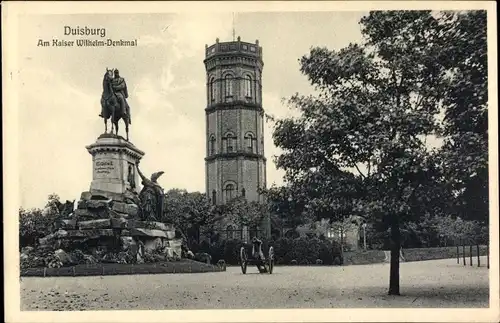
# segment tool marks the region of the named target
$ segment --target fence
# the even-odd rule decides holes
[[[486,266],[489,270],[490,266],[489,255],[489,244],[483,245],[476,244],[470,243],[467,246],[467,241],[462,240],[456,244],[456,250],[457,264],[460,264],[460,260],[462,259],[463,265],[467,267],[467,258],[469,258],[469,265],[472,266],[474,265],[474,252],[477,259],[477,267],[481,267],[480,256],[486,255]]]
[[[209,242],[213,242],[221,240],[231,240],[250,241],[254,237],[262,239],[265,232],[264,230],[256,229],[225,229],[223,230],[218,230],[214,232],[212,231],[206,231],[200,232],[200,237],[205,237],[208,238]],[[197,242],[200,243],[202,239],[199,238]]]

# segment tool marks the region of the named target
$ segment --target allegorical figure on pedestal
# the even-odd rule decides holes
[[[129,163],[128,168],[128,172],[127,179],[129,183],[131,189],[134,190],[135,190],[136,186],[135,181],[135,175],[134,168],[133,164]]]
[[[143,188],[139,194],[140,202],[139,210],[141,219],[147,221],[160,221],[163,215],[164,203],[164,191],[162,187],[157,183],[157,179],[164,173],[163,171],[157,172],[151,175],[151,179],[146,178],[140,170],[139,167],[139,163],[137,163],[137,169],[138,173],[142,180]]]
[[[104,119],[105,127],[105,133],[107,133],[107,120],[111,118],[111,124],[112,126],[111,133],[113,133],[113,125],[116,130],[116,136],[118,133],[118,123],[121,118],[124,121],[126,129],[127,141],[128,139],[128,130],[131,123],[131,118],[130,107],[127,101],[128,95],[128,89],[124,78],[120,76],[118,69],[112,70],[106,69],[103,79],[103,92],[101,98],[101,113],[98,115]]]

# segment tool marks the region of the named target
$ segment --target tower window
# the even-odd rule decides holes
[[[244,85],[245,92],[245,96],[248,97],[252,97],[252,81],[251,76],[247,75],[245,78],[245,87]]]
[[[214,155],[216,152],[216,141],[215,136],[212,135],[210,138],[210,144],[209,142],[210,151],[210,155]]]
[[[231,184],[227,184],[225,188],[225,197],[227,203],[235,197],[235,185],[230,183]]]
[[[241,196],[244,197],[246,196],[246,192],[244,188],[242,188],[241,191]]]
[[[216,200],[217,194],[215,190],[213,190],[212,193],[212,204],[214,205],[216,204]]]
[[[216,92],[215,79],[213,76],[210,80],[209,84],[210,98],[210,99],[212,102],[215,101],[216,96]]]
[[[255,138],[253,134],[252,133],[248,133],[245,137],[247,151],[253,153],[254,151],[254,142]]]
[[[228,97],[232,97],[233,95],[233,79],[232,75],[228,75],[230,74],[226,75],[224,79],[225,83],[225,94],[226,98]]]
[[[225,138],[224,138],[226,146],[226,153],[234,152],[235,150],[236,138],[233,133],[230,133],[226,134]]]

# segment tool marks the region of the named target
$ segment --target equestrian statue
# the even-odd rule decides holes
[[[126,99],[128,98],[128,89],[124,78],[120,76],[118,69],[108,69],[107,67],[103,79],[103,92],[101,98],[101,113],[98,115],[104,119],[105,127],[105,133],[107,133],[107,122],[111,117],[111,134],[115,128],[115,134],[118,135],[119,126],[118,122],[121,119],[125,122],[126,140],[129,141],[129,126],[131,123],[130,107]]]

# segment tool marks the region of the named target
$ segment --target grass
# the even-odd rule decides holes
[[[119,275],[155,274],[174,273],[198,273],[217,272],[222,271],[219,267],[186,259],[179,260],[181,261],[152,263],[136,264],[96,263],[98,264],[82,264],[69,267],[53,268],[35,268],[21,269],[20,274],[23,277],[43,277],[66,276],[96,276]]]
[[[455,245],[451,247],[429,248],[410,249],[406,249],[402,251],[406,261],[417,261],[430,260],[452,258],[457,258],[457,249]],[[484,246],[479,246],[479,256],[483,256],[487,255],[487,249],[486,245],[482,245]],[[470,258],[470,247],[466,245],[465,250],[465,256]],[[477,258],[477,247],[474,245],[472,249],[472,256]],[[459,247],[460,257],[463,257],[463,248]]]
[[[406,262],[433,260],[453,258],[457,258],[457,249],[455,245],[450,247],[417,248],[407,249],[403,249],[403,255]],[[344,264],[349,265],[371,264],[378,263],[383,263],[385,259],[385,253],[381,250],[371,250],[365,251],[361,250],[356,252],[344,252]],[[483,245],[479,247],[479,256],[483,256],[487,255],[487,247]],[[470,257],[470,246],[465,246],[465,254],[466,258]],[[477,247],[473,245],[472,252],[472,256],[477,258]],[[463,258],[463,249],[460,245],[459,249],[460,257]]]

